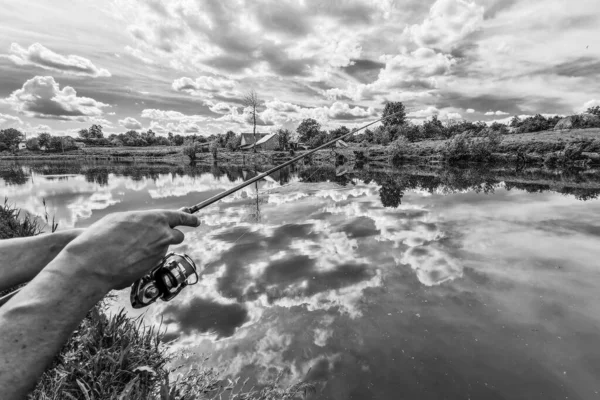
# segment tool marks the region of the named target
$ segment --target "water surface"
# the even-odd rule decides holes
[[[600,399],[600,221],[599,180],[595,174],[515,171],[496,173],[474,170],[437,171],[367,167],[351,171],[305,166],[285,171],[203,211],[203,226],[186,230],[186,241],[175,250],[187,252],[202,267],[201,282],[169,303],[156,304],[143,311],[147,323],[160,323],[161,317],[175,348],[185,350],[188,364],[210,357],[207,363],[220,366],[231,376],[250,377],[253,383],[266,383],[283,370],[282,385],[307,379],[317,383],[319,399]],[[0,191],[29,213],[43,215],[42,197],[46,199],[48,214],[55,215],[60,228],[86,227],[112,211],[178,207],[194,204],[257,174],[256,168],[205,166],[192,167],[163,164],[51,163],[1,163],[0,168]],[[119,305],[128,307],[128,292],[122,292]]]

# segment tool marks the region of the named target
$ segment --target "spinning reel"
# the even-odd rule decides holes
[[[172,252],[166,255],[164,258],[150,273],[138,280],[132,285],[130,299],[132,307],[137,309],[145,307],[153,303],[159,298],[164,301],[169,301],[178,295],[185,286],[197,284],[198,280],[197,266],[189,256]]]

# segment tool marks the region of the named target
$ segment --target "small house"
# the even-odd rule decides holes
[[[241,150],[248,150],[253,148],[255,141],[255,137],[253,133],[241,133],[240,151]],[[256,142],[261,141],[259,140],[266,136],[269,134],[262,133],[258,133],[257,131],[256,136]]]
[[[273,133],[266,135],[256,142],[256,145],[257,149],[262,150],[274,150],[279,149],[279,135],[276,133]]]
[[[18,146],[18,150],[22,150],[26,149],[26,142],[24,141],[20,141],[22,142],[19,142]]]

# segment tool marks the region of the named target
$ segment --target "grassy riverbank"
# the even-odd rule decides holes
[[[349,160],[376,161],[390,160],[394,158],[416,162],[439,162],[456,163],[465,162],[519,164],[549,165],[574,163],[585,164],[600,164],[600,128],[555,131],[547,131],[513,134],[470,136],[465,134],[444,140],[396,141],[387,146],[373,144],[365,145],[353,143],[348,148],[338,149],[323,150],[312,156],[313,160],[319,162],[333,162],[339,154]],[[189,163],[189,158],[184,153],[185,146],[156,146],[152,147],[91,147],[59,153],[21,151],[14,154],[4,153],[0,158],[21,160],[36,159],[84,159],[122,161],[163,161]],[[239,165],[252,164],[274,164],[288,160],[302,152],[277,151],[243,152],[218,149],[216,156],[207,152],[196,154],[196,162],[211,162],[216,161]]]
[[[224,380],[217,369],[177,364],[178,355],[171,352],[163,342],[163,333],[158,329],[145,326],[140,320],[129,318],[123,310],[113,316],[107,313],[105,303],[101,302],[90,311],[57,357],[52,366],[43,376],[29,399],[34,400],[84,399],[89,400],[147,400],[186,400],[210,398],[220,398],[233,400],[287,399],[304,398],[315,389],[310,383],[300,383],[285,389],[277,388],[277,381],[259,389],[248,387],[244,382]],[[6,200],[0,207],[0,239],[33,236],[43,233],[44,222],[26,215]]]

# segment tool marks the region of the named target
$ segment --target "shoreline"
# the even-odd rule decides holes
[[[560,157],[571,148],[576,147],[583,150],[569,155],[577,165],[600,165],[600,128],[556,131],[545,131],[541,132],[503,135],[501,142],[490,160],[485,162],[468,162],[475,164],[512,164],[543,165],[548,157]],[[189,158],[183,154],[184,145],[155,147],[90,147],[62,153],[37,153],[26,151],[20,154],[0,155],[0,160],[101,160],[130,162],[134,161],[147,161],[189,163]],[[391,146],[375,145],[364,147],[351,142],[350,147],[321,150],[310,157],[311,161],[335,163],[338,159],[350,162],[362,161],[367,162],[389,161]],[[289,151],[261,151],[256,153],[235,151],[219,151],[215,160],[211,153],[197,153],[197,162],[223,162],[236,165],[257,164],[277,164],[290,160],[306,151],[295,151],[293,156]],[[450,140],[428,140],[406,143],[402,150],[402,159],[409,162],[426,163],[444,163],[443,150]]]

